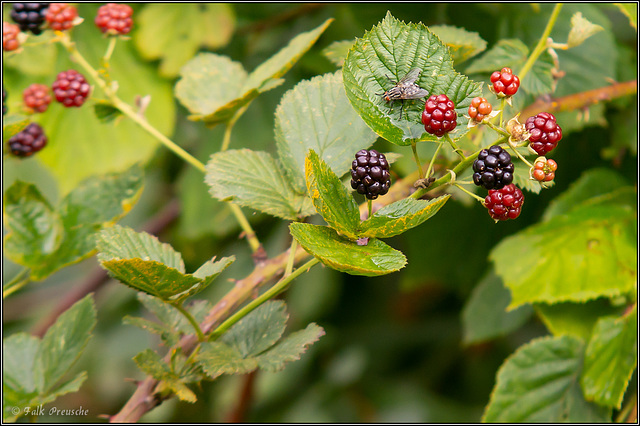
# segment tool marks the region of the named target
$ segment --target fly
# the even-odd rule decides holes
[[[387,76],[387,77],[395,86],[383,93],[378,93],[375,95],[382,95],[384,100],[387,102],[391,102],[390,114],[393,109],[393,101],[401,101],[401,111],[400,118],[402,118],[404,104],[404,100],[418,99],[426,96],[430,93],[426,90],[421,88],[415,83],[422,71],[420,68],[412,68],[400,81],[396,82]]]

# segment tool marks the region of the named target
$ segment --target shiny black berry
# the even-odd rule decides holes
[[[29,31],[36,35],[43,33],[41,27],[45,20],[45,15],[50,3],[13,3],[12,10],[10,15],[13,21],[17,23],[21,31]]]
[[[497,144],[487,149],[482,149],[473,164],[473,180],[476,185],[481,186],[487,189],[500,189],[507,185],[511,184],[513,180],[514,166],[512,162],[510,154]]]
[[[390,183],[389,164],[384,154],[379,153],[375,150],[363,150],[356,152],[355,159],[352,163],[351,175],[352,175],[351,185],[354,190],[372,200],[381,195],[385,195],[389,191]]]
[[[8,140],[9,149],[13,155],[21,157],[28,157],[39,151],[47,145],[47,138],[42,128],[37,123],[30,123],[21,131]]]

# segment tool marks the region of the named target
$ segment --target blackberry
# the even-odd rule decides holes
[[[84,103],[90,92],[90,86],[82,74],[72,69],[70,70],[59,73],[56,80],[52,85],[53,92],[57,101],[61,103],[66,107],[79,107]]]
[[[554,149],[562,137],[562,130],[556,122],[556,118],[551,113],[543,112],[528,118],[525,123],[525,127],[530,135],[529,140],[531,149],[541,156],[543,156]]]
[[[552,181],[555,177],[555,172],[558,166],[556,162],[552,159],[548,159],[548,160],[544,157],[538,157],[535,161],[533,167],[531,171],[531,177],[539,182],[548,182]]]
[[[422,114],[421,121],[425,126],[425,130],[429,133],[439,137],[455,129],[457,122],[457,115],[454,104],[446,95],[442,94],[437,96],[435,95],[429,97],[425,104],[425,108]]]
[[[18,49],[20,45],[18,38],[20,32],[20,28],[16,25],[7,22],[3,22],[2,32],[3,31],[2,39],[3,51],[12,51]]]
[[[365,195],[367,199],[374,200],[380,195],[384,195],[389,191],[390,183],[389,164],[384,154],[379,153],[375,150],[363,150],[358,151],[355,155],[355,159],[352,163],[352,168],[351,173],[352,177],[351,184],[352,188],[360,194]]]
[[[42,128],[37,123],[30,123],[21,131],[8,140],[9,149],[13,155],[21,157],[26,157],[30,156],[44,148],[47,143],[47,139]]]
[[[17,23],[21,31],[29,31],[36,35],[43,33],[41,27],[45,20],[45,15],[50,3],[13,3],[12,10],[10,15],[13,21]]]
[[[482,149],[473,164],[473,181],[478,186],[482,186],[487,189],[500,189],[510,184],[513,180],[514,166],[512,162],[510,154],[498,145],[494,145],[487,149]]]
[[[481,122],[484,118],[492,112],[492,105],[488,102],[486,98],[482,97],[476,97],[472,99],[472,100],[468,110],[468,113],[471,118],[477,122]]]
[[[499,95],[509,96],[513,96],[518,90],[520,83],[519,79],[515,74],[514,76],[510,68],[504,67],[500,72],[496,71],[490,76],[490,80],[493,84],[493,88],[495,93]]]
[[[34,83],[25,89],[23,93],[23,100],[26,107],[32,111],[41,113],[46,111],[52,100],[49,87],[45,85]]]
[[[512,183],[499,190],[490,190],[484,201],[484,204],[490,215],[496,222],[511,219],[515,219],[520,215],[522,206],[524,202],[524,197],[522,191]]]
[[[52,30],[61,31],[67,30],[73,27],[73,22],[78,16],[78,12],[76,8],[66,3],[52,3],[46,13],[45,18]]]
[[[6,102],[7,94],[7,93],[4,87],[4,85],[3,83],[2,90],[2,110],[3,116],[6,115],[7,111],[7,108],[5,102]]]
[[[101,6],[98,10],[97,15],[94,21],[96,25],[103,33],[123,35],[129,33],[133,24],[132,17],[133,11],[131,7],[125,4],[108,3],[108,4]]]

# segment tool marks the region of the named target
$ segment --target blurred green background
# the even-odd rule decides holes
[[[407,255],[409,265],[398,273],[378,278],[353,277],[320,266],[299,278],[283,296],[291,314],[289,330],[299,329],[314,321],[328,332],[302,358],[277,374],[259,372],[254,376],[252,401],[242,420],[249,422],[478,422],[489,397],[498,367],[520,345],[547,332],[542,322],[531,316],[516,332],[473,346],[463,344],[462,311],[474,288],[491,270],[487,254],[501,239],[539,221],[546,206],[585,171],[595,167],[613,168],[632,182],[637,181],[637,119],[636,98],[623,98],[582,111],[557,114],[565,135],[552,156],[560,166],[554,187],[539,194],[525,193],[526,203],[519,220],[495,224],[478,203],[449,202],[444,210],[423,225],[387,242]],[[316,27],[330,17],[335,19],[313,48],[285,75],[285,84],[258,97],[240,119],[232,132],[231,147],[275,152],[273,130],[275,109],[284,93],[300,81],[337,69],[322,52],[331,42],[359,38],[390,11],[396,18],[429,26],[447,24],[478,33],[491,46],[503,38],[518,38],[532,49],[539,38],[553,4],[319,3],[232,4],[215,10],[206,31],[229,32],[211,35],[217,47],[196,46],[197,51],[213,51],[239,62],[250,71],[286,45],[296,35]],[[241,279],[253,269],[247,242],[237,239],[239,229],[227,208],[211,199],[200,174],[164,148],[150,149],[145,188],[140,202],[121,223],[139,230],[173,198],[180,202],[180,216],[158,235],[182,253],[189,272],[214,255],[235,255],[238,260],[200,297],[215,301],[233,285],[224,279]],[[139,329],[121,323],[123,315],[147,316],[135,297],[135,292],[111,280],[97,291],[98,324],[95,335],[74,370],[88,370],[89,378],[79,393],[67,395],[54,403],[59,408],[88,408],[89,416],[68,421],[98,421],[97,414],[116,414],[136,388],[124,378],[143,379],[131,358],[146,347],[157,348],[158,340]],[[605,86],[612,80],[626,81],[637,77],[637,34],[625,16],[611,4],[566,4],[552,35],[557,42],[566,40],[571,15],[577,11],[606,29],[575,50],[559,53],[561,69],[567,66],[567,75],[558,83],[557,96]],[[118,49],[127,49],[144,74],[121,69],[123,78],[153,86],[158,93],[152,99],[161,115],[175,121],[172,139],[204,161],[221,147],[224,126],[207,129],[204,125],[187,120],[188,111],[168,96],[178,77],[162,67],[162,61],[151,59],[136,26],[130,41],[117,43],[113,66],[116,70]],[[4,335],[34,329],[63,297],[97,267],[95,257],[63,270],[3,302]],[[193,405],[172,399],[143,417],[143,421],[174,422],[225,422],[233,418],[247,376],[225,376],[196,390],[200,400]],[[20,92],[31,82],[51,81],[60,69],[55,54],[50,62],[30,58],[18,64],[8,61],[2,66],[10,109],[20,104]],[[16,178],[35,182],[53,202],[64,192],[36,157],[25,161],[4,160],[3,190]],[[284,221],[246,210],[270,257],[288,248],[289,238]],[[180,4],[171,4],[159,25],[177,40],[189,39],[189,16]],[[414,169],[410,149],[378,141],[374,148],[403,154],[393,171],[401,176]],[[607,57],[591,73],[571,67],[596,49]],[[79,9],[87,32],[95,32],[91,22],[98,5],[81,5]],[[76,134],[59,128],[50,141],[61,150]],[[17,271],[17,266],[3,258],[3,279],[6,283]],[[98,58],[104,48],[85,42],[83,53]],[[136,19],[152,4],[134,4]],[[427,160],[434,148],[420,145],[420,154]],[[522,95],[515,106],[525,106],[534,100]],[[41,119],[44,123],[57,121],[56,111]],[[474,81],[488,80],[488,75],[469,75]],[[472,60],[455,66],[462,74]],[[89,126],[87,132],[101,132],[99,127]],[[3,4],[3,15],[7,21],[8,8]],[[59,417],[38,420],[65,421]],[[56,157],[43,161],[51,166]]]

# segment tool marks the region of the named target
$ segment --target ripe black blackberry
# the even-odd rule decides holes
[[[380,195],[384,195],[389,191],[390,183],[389,164],[384,154],[379,153],[375,150],[363,150],[358,151],[355,155],[355,159],[352,164],[351,176],[352,174],[351,186],[360,194],[365,195],[367,199],[374,200]]]
[[[39,151],[47,145],[47,138],[42,128],[37,123],[30,123],[21,131],[8,140],[9,149],[13,155],[21,157],[28,157]]]
[[[500,189],[512,183],[513,179],[514,166],[512,162],[510,154],[498,145],[494,145],[488,149],[484,149],[479,153],[478,157],[473,164],[473,181],[478,186],[482,186],[487,189]]]
[[[45,20],[45,15],[50,3],[13,3],[12,10],[10,15],[13,21],[17,23],[21,31],[29,31],[36,35],[43,33],[41,27]]]

